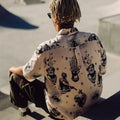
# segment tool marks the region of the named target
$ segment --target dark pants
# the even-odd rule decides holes
[[[46,111],[48,114],[48,110],[46,105],[44,92],[45,86],[45,84],[36,79],[35,81],[31,82],[27,81],[24,77],[19,76],[15,74],[12,74],[10,78],[10,88],[11,86],[10,94],[10,99],[11,103],[12,103],[17,106],[23,108],[28,106],[28,101],[35,103],[36,107],[40,107]]]

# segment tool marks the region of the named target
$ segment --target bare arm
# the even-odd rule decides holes
[[[20,67],[11,67],[9,70],[8,76],[10,77],[12,73],[16,74],[20,76],[23,76],[23,66],[18,66]]]

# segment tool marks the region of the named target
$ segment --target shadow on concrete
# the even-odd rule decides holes
[[[120,116],[120,91],[118,92],[109,98],[105,100],[106,99],[102,99],[102,101],[101,101],[86,113],[83,115],[81,116],[83,116],[90,119],[95,120],[114,120],[118,117]]]
[[[22,0],[26,3],[25,4],[29,5],[33,4],[37,4],[41,3],[42,4],[46,2],[42,0]]]
[[[46,117],[42,115],[41,115],[36,112],[32,112],[32,114],[30,116],[36,120],[40,120]]]
[[[1,4],[0,7],[0,26],[5,27],[19,29],[36,29],[39,27],[34,25],[33,25],[29,23],[21,18],[13,14],[8,11],[3,7],[2,6]]]
[[[9,96],[1,92],[0,93],[0,111],[5,109],[11,106],[11,103],[9,101]]]
[[[114,120],[120,116],[120,91],[118,92],[112,96],[110,98],[106,99],[101,98],[99,102],[87,112],[83,115],[81,116],[88,118],[92,120]],[[17,109],[17,106],[16,108],[9,102],[9,96],[4,94],[5,93],[0,92],[0,111],[1,111],[11,106],[15,108],[16,109]],[[32,112],[32,114],[30,116],[35,119],[38,120],[40,120],[46,117],[36,112]],[[50,115],[49,117],[51,118]]]

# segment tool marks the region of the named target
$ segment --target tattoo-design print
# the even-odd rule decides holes
[[[101,75],[101,69],[102,69],[100,64],[99,67],[99,72]]]
[[[71,58],[70,65],[71,69],[72,77],[71,79],[75,82],[79,81],[79,75],[78,75],[80,71],[80,67],[78,67],[77,60],[75,56]]]
[[[50,113],[51,115],[56,117],[59,116],[60,116],[60,112],[58,111],[54,108],[50,111]]]
[[[79,92],[79,95],[76,95],[74,98],[75,102],[77,103],[79,107],[83,107],[85,103],[87,98],[86,94],[81,91],[83,90],[79,90],[78,94]]]
[[[92,59],[88,53],[87,52],[86,50],[85,52],[85,57],[82,57],[83,62],[84,64],[88,64],[88,65],[92,63]]]
[[[55,85],[57,80],[57,76],[55,74],[55,68],[51,67],[50,67],[46,70],[47,72],[47,78]]]
[[[106,66],[107,59],[106,55],[105,50],[103,50],[103,54],[101,55],[102,61],[102,66]]]
[[[77,111],[75,111],[74,114],[74,118],[75,118],[81,115],[82,113],[83,115],[83,112],[79,110]]]
[[[62,92],[62,94],[67,93],[65,92],[70,92],[72,88],[73,89],[78,90],[72,86],[70,86],[68,81],[67,80],[67,74],[66,73],[62,73],[61,76],[63,77],[59,79],[59,88]]]
[[[75,47],[79,45],[77,42],[72,39],[71,42],[71,47]]]
[[[47,66],[49,68],[46,69],[47,75],[47,79],[48,79],[55,85],[57,81],[57,76],[55,74],[55,67],[54,69],[53,65],[55,61],[54,62],[53,57],[51,53],[48,59],[46,58],[44,59],[45,67]]]
[[[59,42],[57,41],[52,42],[51,44],[50,40],[48,44],[41,45],[39,49],[38,47],[36,50],[36,54],[40,54],[51,49],[56,49],[54,48],[60,47]]]
[[[52,49],[56,49],[54,48],[60,47],[59,42],[58,41],[54,41],[52,45],[51,46]]]
[[[47,66],[52,67],[55,61],[53,60],[53,56],[52,55],[54,54],[50,53],[49,57],[44,59],[45,68]]]
[[[61,101],[59,97],[55,95],[53,95],[52,98],[56,103],[57,101],[57,103]]]
[[[88,41],[98,40],[98,38],[94,33],[90,35],[88,39]]]
[[[33,66],[33,61],[29,61],[25,67],[25,71],[27,72],[31,70],[32,70]]]
[[[102,83],[102,76],[99,72],[98,74],[98,82],[97,83],[98,87],[101,87]]]
[[[99,44],[102,49],[103,47],[103,46],[100,40],[98,38],[98,44]]]
[[[70,31],[70,33],[72,33],[78,31],[78,29],[76,28],[72,28]]]
[[[47,51],[51,49],[49,45],[46,44],[42,46],[41,45],[40,49],[36,49],[36,54],[40,54],[44,52],[45,51]]]
[[[99,92],[95,92],[92,97],[92,100],[97,100],[98,99],[100,95],[99,96]]]
[[[94,66],[94,64],[90,64],[87,69],[88,73],[88,79],[93,83],[95,83],[96,79],[96,72]]]

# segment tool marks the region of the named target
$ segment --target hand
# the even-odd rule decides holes
[[[12,73],[16,74],[20,76],[23,76],[23,66],[15,67],[14,66],[10,68],[8,73],[9,79]]]
[[[10,77],[15,69],[17,67],[11,67],[8,72],[8,76],[10,79]]]

